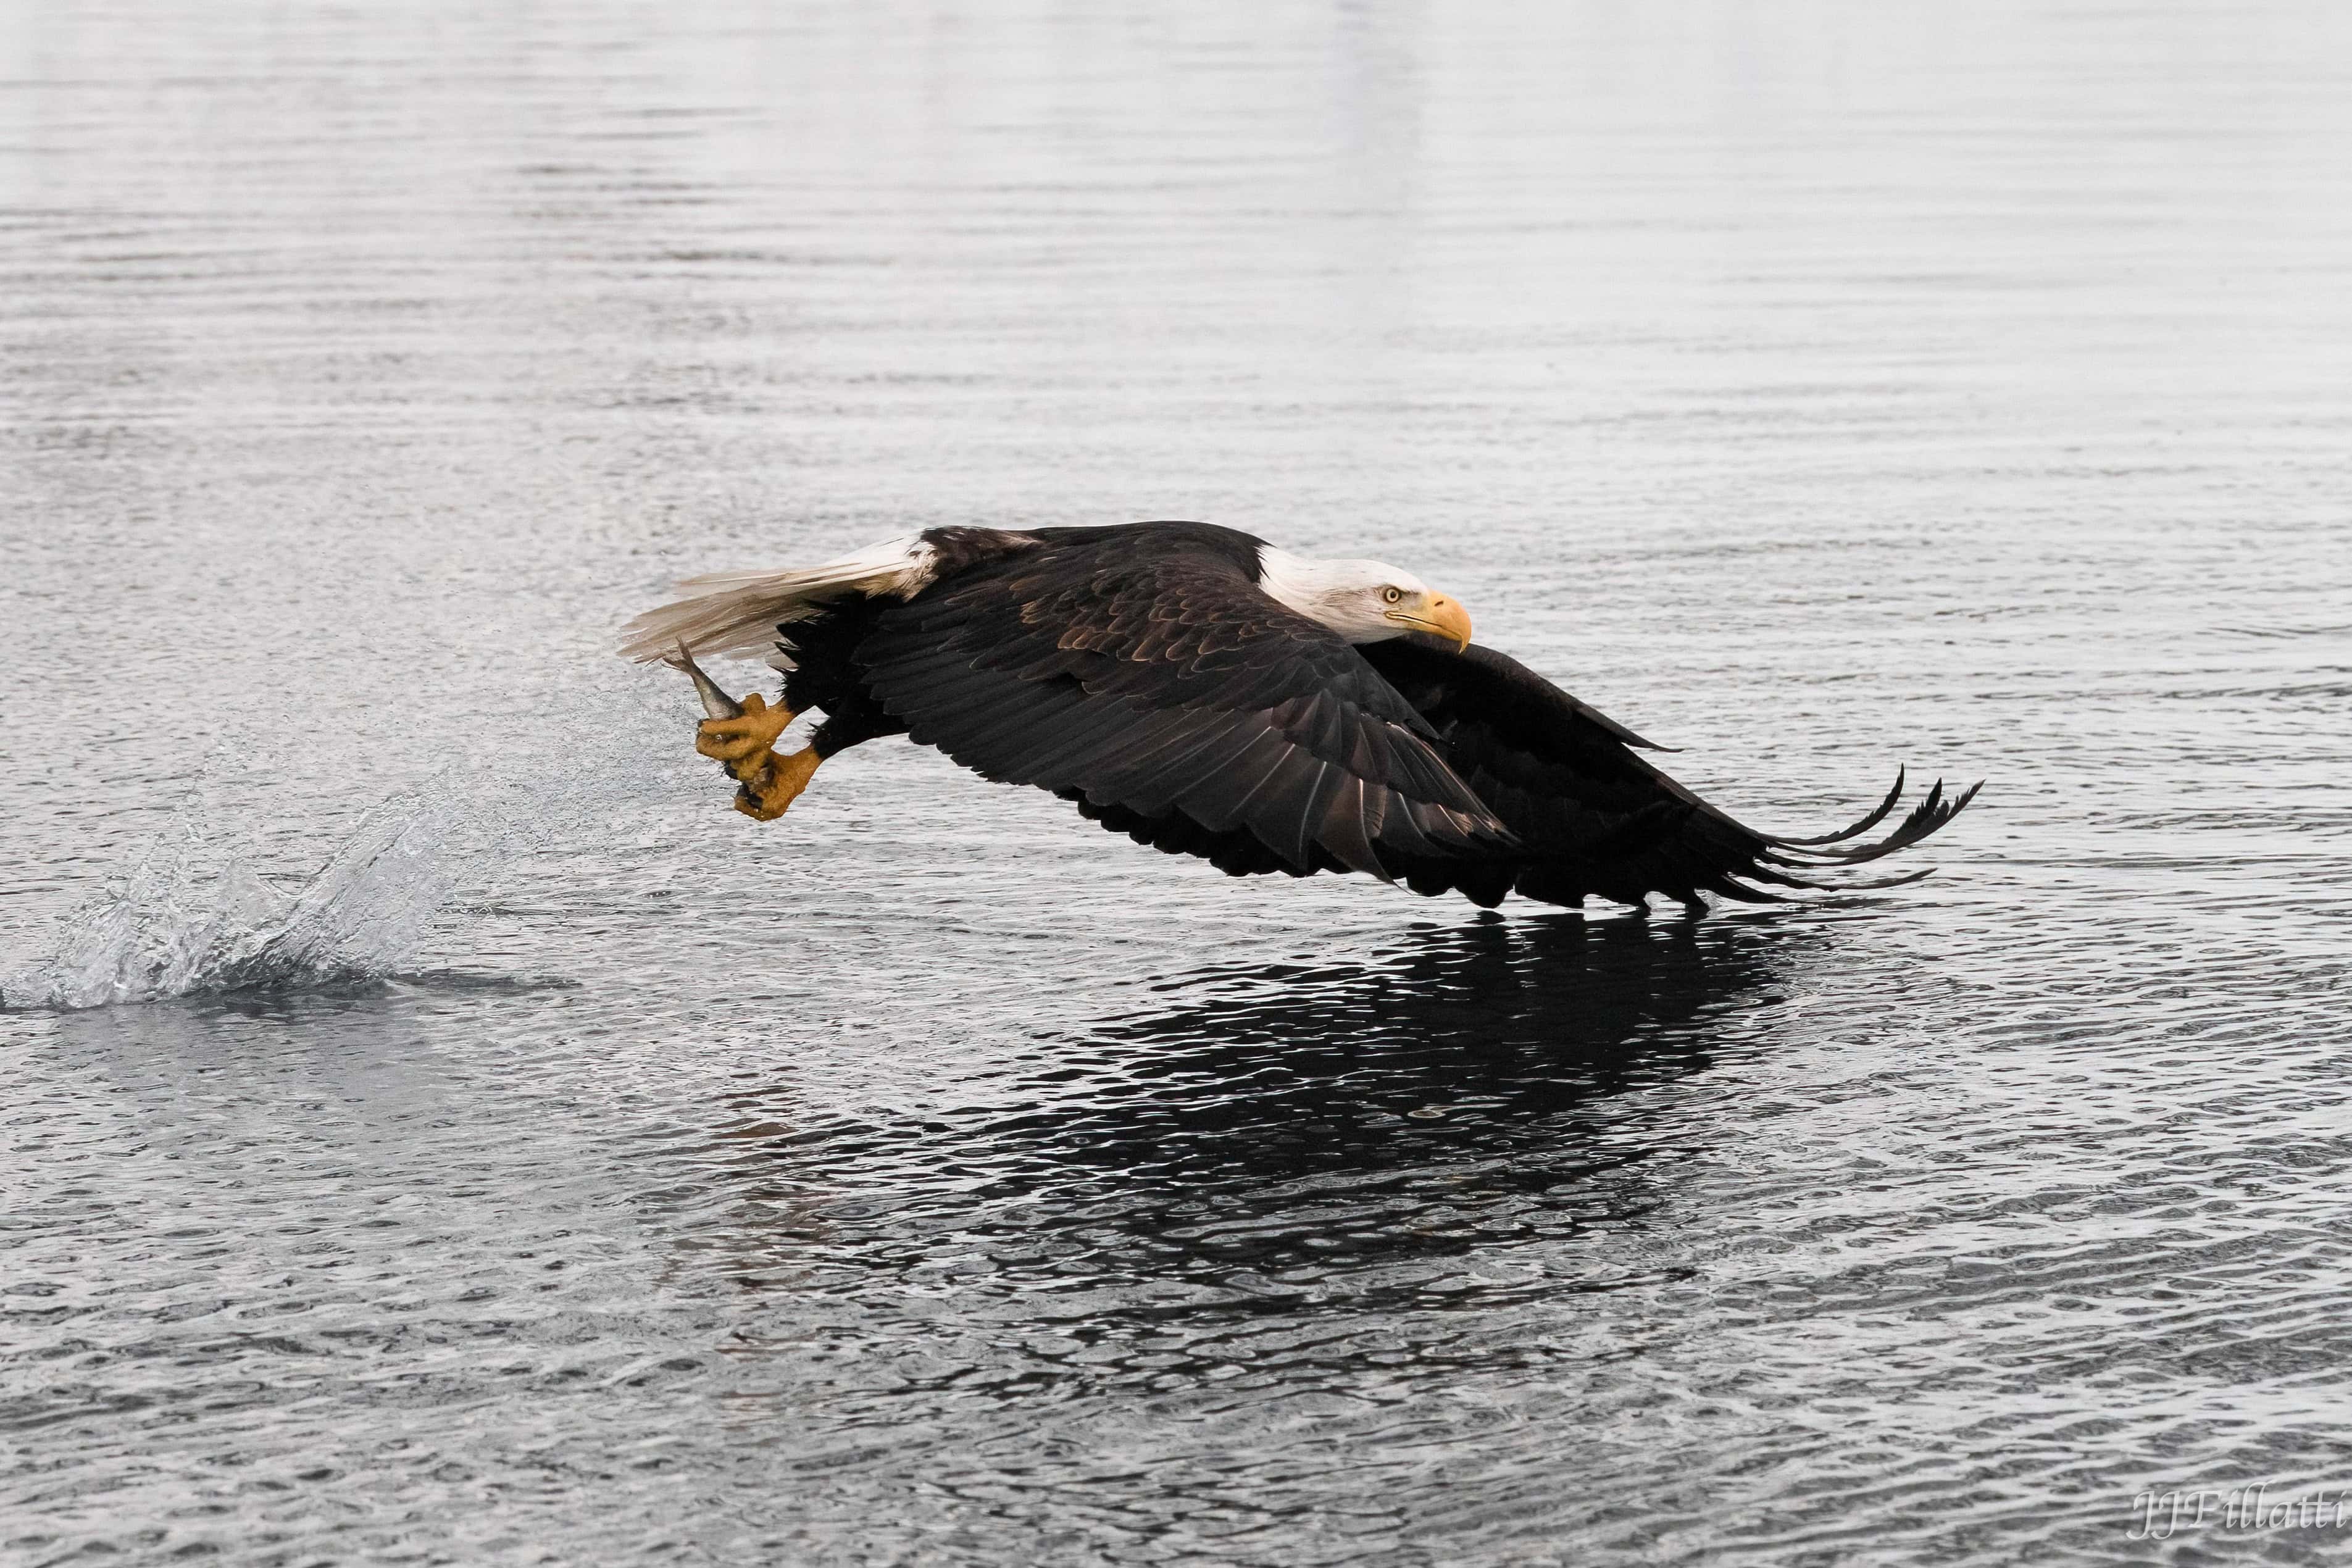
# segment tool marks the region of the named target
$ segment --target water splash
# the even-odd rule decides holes
[[[237,814],[215,804],[212,779],[243,764],[246,752],[227,743],[189,782],[190,798],[177,823],[98,897],[58,921],[39,957],[19,964],[0,954],[0,1011],[79,1009],[230,991],[321,989],[413,973],[436,919],[526,857],[601,845],[689,777],[707,792],[709,763],[677,744],[684,695],[673,679],[656,683],[611,675],[584,688],[558,719],[564,726],[567,768],[549,778],[536,752],[519,747],[506,773],[484,763],[482,752],[367,812],[321,868],[290,890],[255,869],[268,859],[247,843],[225,841],[215,825]]]
[[[446,850],[453,833],[452,807],[446,793],[431,791],[385,803],[369,813],[324,867],[290,894],[256,873],[247,854],[218,849],[188,826],[152,849],[124,879],[64,921],[47,954],[0,981],[0,1008],[77,1009],[230,990],[310,988],[385,977],[415,956],[429,921],[455,890]]]

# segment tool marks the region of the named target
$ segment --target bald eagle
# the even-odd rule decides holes
[[[1105,527],[928,530],[807,570],[720,574],[681,584],[690,595],[636,617],[622,652],[640,660],[772,649],[782,700],[745,697],[739,715],[704,721],[695,744],[739,781],[736,807],[761,821],[782,816],[825,758],[876,737],[905,734],[992,780],[1048,789],[1101,826],[1165,852],[1201,857],[1232,875],[1360,871],[1429,896],[1454,890],[1487,908],[1512,893],[1570,907],[1591,896],[1638,905],[1654,892],[1701,909],[1703,893],[1746,902],[1784,900],[1787,889],[1895,885],[1927,873],[1867,883],[1824,881],[1821,873],[1874,860],[1927,837],[1969,803],[1975,788],[1948,796],[1939,782],[1889,833],[1864,843],[1903,797],[1903,777],[1875,808],[1843,831],[1797,839],[1749,828],[1670,778],[1638,753],[1658,748],[1502,653],[1475,645],[1465,608],[1409,573],[1372,560],[1306,560],[1241,531],[1200,522],[1163,521]],[[797,714],[823,710],[804,749],[781,756],[772,746]]]

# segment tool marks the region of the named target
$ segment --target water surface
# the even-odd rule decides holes
[[[1,1552],[27,1563],[215,1552],[227,1561],[1255,1563],[2321,1561],[2334,1531],[2128,1540],[2144,1488],[2352,1488],[2347,1408],[2347,701],[2352,695],[2352,21],[2330,5],[1198,7],[1159,18],[1065,7],[55,5],[0,7],[0,985]],[[1992,783],[1900,893],[1702,920],[1429,901],[1354,879],[1232,883],[891,742],[840,758],[782,824],[749,824],[689,742],[684,684],[610,658],[615,626],[684,572],[812,559],[918,526],[1210,517],[1307,552],[1384,556],[1463,597],[1487,639],[1668,745],[1677,774],[1764,826],[1820,831],[1871,800],[1897,766]]]

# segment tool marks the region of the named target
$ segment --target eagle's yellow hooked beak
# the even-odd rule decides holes
[[[1466,612],[1455,598],[1433,592],[1385,612],[1386,617],[1417,630],[1433,633],[1454,642],[1458,649],[1467,647],[1472,640],[1472,623]]]

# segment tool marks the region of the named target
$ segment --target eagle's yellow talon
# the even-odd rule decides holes
[[[764,755],[771,755],[773,743],[794,719],[794,712],[782,706],[771,709],[762,696],[755,692],[742,699],[743,714],[730,719],[705,720],[697,725],[696,748],[698,753],[728,764],[730,773],[740,780],[757,774],[756,762]]]
[[[750,773],[736,795],[735,809],[763,822],[780,817],[805,789],[822,760],[813,748],[805,748],[786,757],[769,752],[763,769]]]

